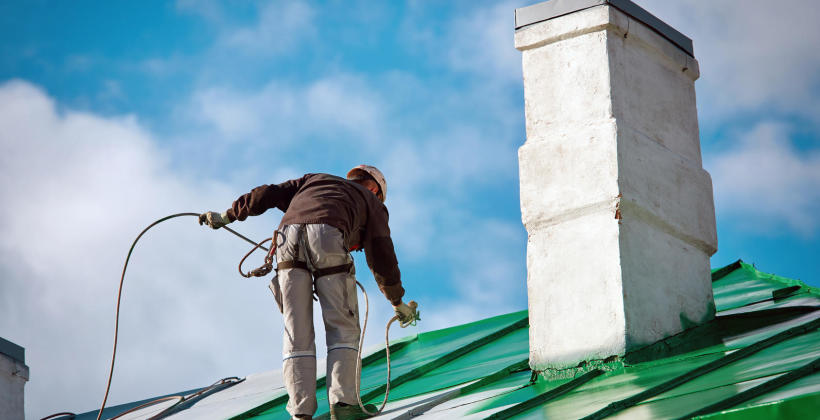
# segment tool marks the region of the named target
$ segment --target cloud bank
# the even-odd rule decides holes
[[[17,80],[0,84],[0,144],[6,152],[0,156],[1,238],[0,327],[5,337],[25,346],[32,377],[26,387],[29,416],[37,417],[65,409],[91,409],[101,403],[113,336],[113,312],[119,274],[128,246],[141,228],[170,210],[188,211],[227,195],[227,186],[214,183],[194,183],[168,170],[167,158],[134,116],[107,117],[61,109],[44,91],[29,83]],[[241,256],[245,245],[204,232],[191,216],[167,222],[147,233],[134,252],[125,283],[121,317],[118,362],[110,400],[112,404],[206,384],[222,377],[266,370],[278,365],[278,321],[264,284],[239,278],[226,255]]]
[[[716,205],[719,211],[746,221],[743,225],[744,230],[768,234],[776,233],[784,225],[799,236],[810,237],[817,233],[818,224],[817,215],[820,211],[820,150],[798,151],[791,142],[792,133],[788,124],[764,121],[738,134],[739,142],[728,150],[711,156],[707,162],[715,182]]]

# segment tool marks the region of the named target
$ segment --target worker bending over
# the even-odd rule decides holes
[[[359,165],[348,172],[346,179],[326,174],[311,174],[276,185],[262,185],[239,197],[225,213],[208,212],[201,215],[199,222],[216,229],[232,222],[261,214],[274,207],[284,212],[275,240],[278,283],[271,286],[283,315],[283,376],[289,399],[286,410],[295,418],[311,418],[317,409],[316,392],[316,360],[312,306],[314,293],[318,296],[325,326],[327,351],[327,388],[332,419],[355,419],[367,417],[358,406],[355,381],[357,352],[360,332],[354,263],[349,251],[364,249],[367,262],[382,292],[393,306],[400,321],[406,323],[413,320],[414,311],[402,301],[404,291],[388,223],[388,212],[384,204],[387,187],[383,174],[373,166]],[[375,407],[369,406],[368,411],[375,411]]]

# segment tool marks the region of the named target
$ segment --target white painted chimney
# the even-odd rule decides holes
[[[527,139],[519,151],[522,220],[528,232],[527,262],[530,327],[530,365],[537,370],[574,365],[583,360],[604,359],[659,340],[715,317],[708,258],[716,252],[717,242],[711,176],[702,168],[694,84],[699,75],[698,62],[693,58],[691,40],[628,0],[554,0],[516,10],[515,47],[522,52]]]
[[[24,349],[17,345],[0,337],[0,419],[7,420],[24,420],[24,386],[29,378],[29,369],[25,364]]]

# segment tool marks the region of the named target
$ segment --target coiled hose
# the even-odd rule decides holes
[[[356,377],[356,391],[357,401],[361,410],[368,415],[375,416],[381,413],[386,405],[389,396],[391,375],[390,349],[389,346],[389,330],[393,322],[399,320],[398,315],[394,315],[388,322],[385,329],[385,349],[387,369],[387,378],[386,382],[385,395],[380,407],[374,412],[369,411],[364,405],[361,399],[360,389],[362,362],[362,354],[363,342],[369,316],[369,301],[368,296],[362,284],[356,281],[357,285],[361,290],[365,299],[365,314],[357,352]],[[408,325],[415,325],[415,321],[418,319],[417,304],[415,301],[411,301],[407,304],[416,312],[412,322],[401,325],[405,327]]]

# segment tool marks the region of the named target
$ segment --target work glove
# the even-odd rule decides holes
[[[417,319],[417,314],[416,305],[410,306],[402,302],[400,304],[394,307],[396,317],[397,317],[401,327],[404,328],[408,326],[413,324]],[[416,302],[410,302],[414,304]]]
[[[218,229],[230,223],[231,223],[227,215],[227,212],[221,213],[209,211],[209,212],[204,213],[199,216],[199,224],[202,225],[204,224],[209,226],[214,229]]]

